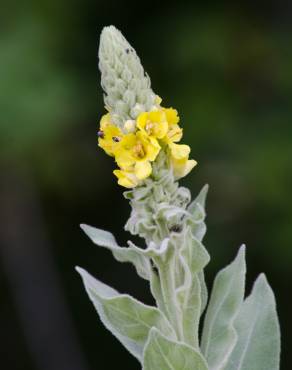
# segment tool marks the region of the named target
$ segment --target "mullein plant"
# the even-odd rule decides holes
[[[245,246],[241,247],[234,261],[217,274],[209,300],[203,272],[211,257],[201,242],[206,232],[205,219],[205,203],[208,187],[204,187],[192,202],[190,191],[178,184],[178,180],[188,174],[196,164],[195,160],[189,159],[190,147],[181,143],[182,135],[178,113],[175,109],[163,107],[161,98],[152,91],[149,77],[145,72],[135,51],[119,31],[114,26],[104,27],[101,34],[99,50],[99,63],[106,113],[101,119],[98,134],[98,144],[106,153],[114,158],[117,167],[114,171],[119,185],[128,189],[124,194],[132,209],[125,227],[127,231],[144,239],[146,247],[142,248],[129,241],[127,247],[119,247],[112,233],[83,224],[81,228],[95,244],[108,249],[118,261],[132,263],[140,277],[148,281],[156,306],[145,305],[129,295],[120,293],[96,279],[83,269],[77,267],[89,296],[102,322],[133,356],[135,356],[144,370],[279,370],[280,344],[280,333],[274,296],[264,274],[259,275],[249,296],[245,299],[245,277],[246,273]]]

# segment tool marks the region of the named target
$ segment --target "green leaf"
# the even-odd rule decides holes
[[[245,247],[242,246],[235,260],[228,266],[219,272],[216,276],[205,319],[201,343],[202,351],[208,363],[210,370],[220,370],[224,368],[231,352],[235,345],[237,339],[237,335],[233,324],[235,317],[239,310],[244,298],[244,292],[246,268],[245,259]]]
[[[82,277],[86,290],[102,321],[106,328],[127,348],[129,352],[139,360],[142,361],[143,350],[151,328],[155,327],[167,336],[174,339],[175,337],[174,331],[165,317],[157,308],[146,305],[125,294],[119,294],[117,291],[94,278],[82,268],[77,267],[76,269]]]
[[[95,244],[108,249],[111,251],[116,259],[121,262],[129,262],[133,263],[136,269],[139,276],[147,280],[150,280],[151,273],[151,267],[149,259],[144,253],[143,255],[143,250],[135,246],[133,243],[129,242],[129,247],[119,247],[113,235],[109,232],[89,226],[90,225],[81,224],[80,226],[87,235]]]
[[[276,309],[275,300],[274,295],[268,283],[264,274],[261,274],[256,281],[251,294],[244,302],[234,323],[236,331],[238,334],[238,340],[227,364],[226,370],[278,370],[280,361],[280,332]]]
[[[143,370],[208,370],[207,364],[201,354],[182,342],[176,342],[168,339],[160,333],[157,329],[153,328],[150,332],[149,339],[145,347],[143,363]]]

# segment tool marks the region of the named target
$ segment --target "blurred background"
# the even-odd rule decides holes
[[[113,232],[122,245],[130,236],[122,230],[130,209],[112,175],[113,161],[97,148],[96,133],[98,120],[104,112],[97,61],[98,38],[103,25],[114,24],[121,30],[136,49],[152,80],[153,90],[163,98],[163,105],[178,108],[184,130],[184,142],[191,145],[193,156],[200,164],[183,182],[195,195],[206,182],[210,185],[207,207],[208,232],[204,242],[212,257],[206,270],[208,286],[212,284],[215,273],[233,259],[241,243],[247,243],[248,293],[257,275],[264,270],[276,294],[282,332],[282,370],[291,369],[291,334],[292,180],[291,162],[292,152],[292,47],[291,3],[279,1],[197,2],[161,2],[155,6],[149,2],[79,1],[53,0],[18,2],[12,0],[1,7],[0,24],[0,294],[0,334],[1,368],[12,370],[78,370],[115,369],[118,363],[128,370],[139,369],[139,365],[102,325],[86,295],[74,266],[79,265],[87,269],[98,278],[123,292],[128,292],[146,303],[152,303],[147,284],[136,276],[132,266],[117,263],[108,252],[93,245],[79,229],[79,223],[84,222]]]

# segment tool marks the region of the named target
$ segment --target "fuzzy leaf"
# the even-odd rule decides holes
[[[208,299],[208,293],[207,286],[206,284],[203,270],[198,272],[198,277],[200,282],[201,294],[201,314],[203,313],[207,305]]]
[[[192,232],[195,237],[201,242],[206,232],[206,226],[204,221],[206,216],[205,208],[206,198],[208,191],[209,186],[205,185],[202,189],[198,195],[188,207],[187,210],[190,215],[190,221],[189,221],[192,226]]]
[[[165,317],[157,308],[146,305],[125,294],[120,295],[117,291],[94,278],[82,268],[77,267],[76,269],[82,277],[86,290],[102,321],[106,328],[127,348],[129,352],[139,360],[142,361],[143,350],[151,328],[155,327],[167,336],[171,338],[175,338],[174,331]]]
[[[201,312],[200,282],[198,278],[198,274],[194,274],[192,280],[189,280],[181,289],[177,291],[177,300],[180,304],[179,308],[181,312],[183,337],[184,341],[191,346],[195,348],[199,348],[199,340],[198,336],[199,324],[199,320]],[[191,273],[189,273],[189,274],[191,278]]]
[[[189,205],[188,210],[191,214],[196,215],[197,208],[197,204],[199,204],[203,210],[204,208],[205,210],[205,204],[209,186],[206,184],[201,190],[197,197],[193,200],[191,204]]]
[[[193,237],[190,227],[188,227],[182,234],[177,237],[179,239],[173,238],[177,246],[181,245],[179,263],[180,261],[180,268],[177,268],[178,272],[182,270],[183,274],[179,273],[184,277],[183,283],[178,290],[178,300],[180,303],[180,308],[182,313],[183,339],[189,344],[194,347],[198,347],[198,334],[199,321],[202,310],[202,304],[201,299],[203,294],[200,280],[198,274],[202,272],[203,269],[209,261],[210,258],[208,253],[200,241]]]
[[[143,364],[143,370],[208,370],[207,364],[201,354],[187,345],[180,342],[175,342],[164,337],[157,329],[153,328],[150,332],[150,336],[145,348]]]
[[[156,284],[151,284],[152,291],[155,295],[156,300],[160,301],[158,306],[162,309],[166,316],[172,324],[179,338],[182,335],[181,331],[179,316],[180,313],[176,294],[175,293],[175,245],[171,243],[169,238],[165,238],[159,246],[151,242],[149,246],[144,252],[147,256],[151,257],[158,270],[159,281],[156,281]]]
[[[235,317],[238,312],[243,301],[246,269],[245,258],[245,247],[242,246],[235,260],[229,265],[218,273],[215,279],[211,296],[205,319],[202,337],[202,351],[208,363],[210,370],[220,370],[224,368],[231,352],[235,345],[237,339],[237,335],[233,325]]]
[[[268,283],[264,274],[261,274],[256,281],[251,294],[244,302],[234,323],[238,336],[238,340],[227,364],[226,370],[279,370],[280,344],[280,332],[275,303],[274,295]]]
[[[202,189],[198,195],[194,200],[188,207],[188,211],[191,215],[191,219],[190,224],[192,228],[192,232],[195,238],[200,242],[202,241],[204,236],[206,232],[206,225],[204,221],[206,216],[205,207],[207,194],[208,192],[209,186],[205,185]],[[207,287],[205,281],[204,272],[199,270],[198,275],[200,283],[201,293],[201,314],[203,313],[207,305],[208,299],[208,292]]]
[[[209,254],[201,242],[196,238],[193,235],[189,226],[185,231],[183,235],[183,240],[181,240],[182,246],[180,251],[190,269],[192,273],[202,271],[204,267],[208,264],[210,258]]]
[[[80,226],[90,239],[97,245],[109,249],[113,254],[116,259],[121,262],[129,262],[133,263],[136,269],[139,276],[147,280],[150,280],[150,272],[151,268],[149,258],[143,254],[143,250],[135,246],[133,243],[129,242],[129,247],[119,247],[113,235],[109,232],[83,224],[80,225]]]

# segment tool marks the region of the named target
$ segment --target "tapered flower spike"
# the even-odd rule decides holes
[[[122,294],[94,278],[81,268],[76,268],[83,280],[87,292],[102,322],[124,346],[140,363],[143,370],[279,370],[280,334],[273,292],[263,274],[258,278],[249,297],[245,299],[245,246],[241,247],[236,259],[217,274],[208,305],[208,293],[204,278],[204,270],[210,258],[202,242],[206,231],[205,218],[205,203],[208,187],[204,187],[198,196],[191,203],[191,193],[187,188],[179,186],[178,179],[187,175],[195,165],[195,161],[189,159],[190,149],[186,144],[178,144],[182,138],[182,129],[179,125],[179,116],[175,109],[162,107],[160,98],[151,90],[149,77],[145,74],[137,54],[117,29],[112,26],[105,28],[101,35],[99,54],[105,104],[108,111],[101,119],[98,134],[99,146],[116,161],[118,168],[114,172],[120,185],[129,189],[124,195],[130,201],[131,215],[124,228],[132,234],[145,239],[145,248],[140,248],[129,241],[127,247],[120,247],[111,233],[85,225],[80,226],[94,243],[111,251],[118,261],[132,263],[140,277],[148,281],[157,306],[148,306],[126,294]],[[199,337],[200,319],[207,306],[201,338]]]
[[[122,127],[127,120],[135,120],[140,113],[146,111],[150,111],[155,104],[156,100],[156,96],[152,91],[149,77],[145,72],[141,64],[140,60],[135,51],[120,32],[113,26],[109,26],[104,28],[101,34],[99,50],[99,66],[101,73],[101,84],[105,94],[104,99],[106,107],[111,112],[112,120],[116,125]]]
[[[197,163],[193,160],[189,160],[190,148],[186,145],[175,144],[182,139],[182,130],[178,124],[179,118],[176,109],[161,107],[161,98],[155,95],[151,88],[150,79],[145,72],[135,51],[119,31],[114,26],[104,27],[101,35],[99,51],[99,65],[101,72],[101,84],[104,90],[104,100],[108,113],[101,118],[99,136],[99,146],[104,149],[106,153],[114,157],[119,169],[113,171],[120,185],[130,189],[143,184],[144,180],[152,176],[154,166],[161,162],[155,162],[159,152],[164,152],[166,161],[163,166],[168,167],[176,179],[186,176]]]

